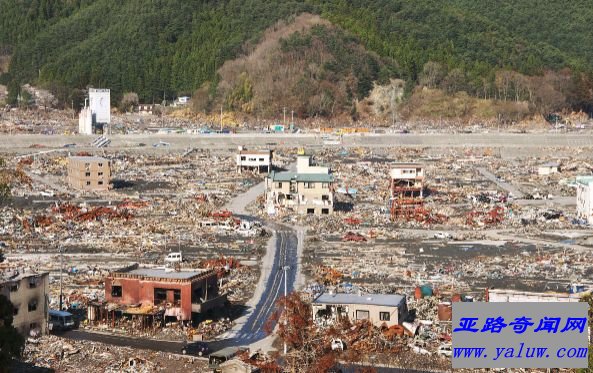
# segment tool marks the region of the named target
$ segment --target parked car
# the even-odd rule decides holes
[[[167,263],[181,263],[183,260],[182,253],[180,252],[171,252],[165,257],[164,261]]]
[[[210,352],[209,348],[207,343],[203,342],[193,342],[189,343],[185,343],[182,348],[181,352],[185,355],[191,355],[204,356],[209,354]]]
[[[451,239],[452,237],[453,236],[449,233],[445,232],[438,232],[434,234],[434,238],[439,239]]]
[[[438,354],[443,356],[450,357],[452,356],[452,345],[450,344],[444,344],[440,346],[439,347],[437,351]]]
[[[48,326],[51,331],[59,331],[70,330],[74,328],[75,324],[71,313],[63,311],[55,310],[49,310],[49,319]]]

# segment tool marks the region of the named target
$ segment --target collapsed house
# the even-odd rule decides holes
[[[24,336],[39,334],[45,334],[47,329],[48,311],[48,283],[49,273],[34,273],[30,272],[20,273],[17,269],[5,275],[0,277],[0,295],[4,295],[12,304],[13,308],[13,321],[12,325]]]
[[[414,213],[416,208],[423,204],[424,192],[424,168],[422,164],[416,163],[396,163],[390,172],[390,204],[391,220],[397,220],[402,218],[409,219]]]
[[[236,162],[237,172],[241,173],[244,171],[254,171],[259,174],[260,173],[267,173],[271,172],[272,168],[272,150],[262,150],[260,151],[248,150],[242,146],[239,146],[238,152],[236,155]]]
[[[266,179],[266,200],[268,208],[268,213],[274,214],[277,208],[285,209],[294,211],[300,214],[306,214],[325,215],[332,214],[334,209],[334,178],[328,167],[318,166],[312,164],[311,156],[300,154],[297,159],[297,172],[272,172]]]
[[[219,294],[217,275],[214,270],[207,270],[195,269],[189,270],[162,268],[140,268],[137,263],[128,267],[112,272],[105,279],[105,298],[108,303],[114,303],[122,307],[122,314],[152,314],[163,313],[163,317],[174,317],[178,320],[183,321],[195,320],[200,316],[210,311],[224,306],[227,301],[226,295]]]
[[[109,190],[110,186],[111,168],[110,161],[102,157],[82,156],[68,157],[68,184],[74,189],[86,191],[104,191]]]
[[[379,328],[384,324],[388,327],[400,324],[404,321],[408,314],[407,304],[405,295],[388,294],[374,294],[360,295],[340,293],[321,293],[312,303],[313,320],[319,325],[331,325],[344,319],[349,319],[350,321],[367,320]]]
[[[585,220],[589,224],[593,224],[593,176],[581,176],[576,178],[577,190],[577,195],[576,199],[577,207],[577,216],[581,219]]]
[[[556,162],[547,162],[549,163],[542,164],[538,166],[537,171],[539,176],[545,176],[557,173],[561,172],[560,171],[560,164]]]

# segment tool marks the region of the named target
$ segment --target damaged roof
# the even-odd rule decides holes
[[[333,175],[329,174],[320,174],[314,173],[308,174],[292,172],[272,172],[270,175],[270,179],[274,182],[292,181],[303,182],[325,182],[329,183],[334,181]]]

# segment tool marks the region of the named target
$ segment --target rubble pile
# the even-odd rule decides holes
[[[39,367],[44,367],[64,372],[87,371],[122,372],[148,372],[177,370],[181,369],[199,371],[205,370],[208,362],[190,357],[160,352],[155,352],[118,346],[116,347],[96,342],[72,340],[49,335],[51,336],[44,336],[37,340],[27,343],[24,352],[24,362],[33,364]]]

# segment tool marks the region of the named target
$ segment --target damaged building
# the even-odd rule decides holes
[[[33,273],[29,272],[21,273],[18,271],[9,271],[9,273],[0,277],[0,294],[5,296],[13,305],[13,325],[22,335],[27,336],[31,334],[45,334],[47,328],[48,306],[48,293],[49,273]]]
[[[485,299],[490,302],[580,302],[583,296],[590,293],[586,286],[579,284],[573,284],[564,292],[544,292],[522,291],[507,289],[486,289],[485,294]]]
[[[311,156],[300,154],[297,159],[297,172],[272,172],[266,179],[266,198],[268,209],[268,213],[274,214],[277,208],[285,209],[294,211],[300,214],[306,214],[325,215],[332,214],[334,209],[334,178],[328,167],[314,165],[311,160]]]
[[[312,303],[313,320],[318,324],[325,325],[331,325],[345,318],[349,319],[352,322],[359,320],[368,320],[374,325],[379,327],[384,324],[388,327],[400,324],[404,321],[408,314],[407,304],[405,295],[390,294],[372,294],[362,295],[339,293],[323,293],[316,298]]]
[[[390,172],[390,210],[392,219],[397,220],[401,218],[405,218],[409,219],[412,214],[414,214],[415,209],[423,204],[424,192],[424,166],[419,163],[395,163]]]
[[[585,220],[589,224],[593,224],[593,176],[581,176],[576,178],[577,190],[577,195],[576,199],[577,203],[577,216],[581,219]]]
[[[245,171],[253,171],[257,173],[269,173],[272,169],[272,150],[262,150],[258,151],[254,150],[249,150],[240,145],[236,157],[236,162],[237,172],[241,173]]]
[[[165,317],[174,317],[178,320],[187,321],[196,319],[199,315],[224,306],[227,301],[226,295],[219,294],[218,282],[216,272],[212,270],[193,269],[189,270],[182,269],[178,270],[166,268],[141,268],[137,263],[128,267],[110,273],[105,279],[105,298],[107,302],[129,307],[137,310],[139,305],[154,312],[163,311]]]
[[[110,161],[102,157],[82,156],[68,157],[68,184],[74,189],[86,191],[106,191],[110,189],[111,168]]]

